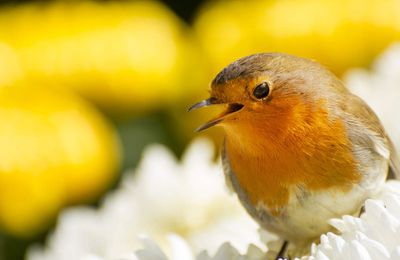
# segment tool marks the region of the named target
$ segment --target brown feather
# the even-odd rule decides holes
[[[390,159],[390,165],[388,179],[400,179],[400,160],[398,155],[396,151],[392,142],[390,141],[391,150]]]

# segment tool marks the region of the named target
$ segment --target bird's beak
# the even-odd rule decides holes
[[[211,106],[209,105],[221,104],[221,102],[217,102],[219,101],[215,98],[211,97],[209,98],[194,104],[188,110],[188,112],[204,107]]]
[[[239,103],[227,103],[219,101],[215,98],[211,97],[211,98],[201,101],[191,106],[188,110],[189,112],[200,108],[219,104],[223,105],[227,105],[227,109],[221,114],[215,118],[202,125],[195,130],[199,132],[209,128],[216,125],[229,115],[242,109],[244,105]]]

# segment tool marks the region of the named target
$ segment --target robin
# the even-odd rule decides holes
[[[340,80],[325,68],[312,60],[280,53],[261,53],[242,58],[230,64],[219,73],[211,83],[210,98],[193,105],[189,110],[218,104],[226,107],[223,113],[197,129],[201,131],[216,125],[222,126],[225,132],[225,139],[222,158],[227,184],[231,186],[250,215],[265,229],[275,233],[285,241],[276,258],[292,257],[288,245],[294,247],[317,241],[320,235],[332,229],[327,220],[349,214],[354,215],[359,214],[365,200],[373,196],[381,190],[386,179],[400,177],[400,164],[393,145],[376,115],[363,100],[349,92]]]

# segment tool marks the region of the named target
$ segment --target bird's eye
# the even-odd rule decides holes
[[[268,96],[270,92],[270,88],[267,82],[264,82],[258,85],[258,86],[254,88],[253,93],[254,97],[258,99],[262,99],[267,97]]]

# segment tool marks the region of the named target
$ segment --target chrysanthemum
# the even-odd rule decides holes
[[[345,216],[341,219],[331,219],[331,224],[339,231],[340,235],[330,233],[321,236],[321,243],[317,246],[313,244],[311,256],[305,259],[311,260],[340,259],[365,260],[379,260],[400,259],[400,181],[391,181],[386,184],[384,191],[379,200],[367,200],[365,204],[365,213],[359,218],[351,216]]]
[[[132,254],[136,248],[141,247],[139,236],[144,235],[156,240],[167,253],[171,252],[167,237],[169,233],[174,233],[186,240],[191,249],[195,253],[205,250],[213,254],[222,243],[229,242],[243,254],[250,243],[260,244],[257,232],[258,227],[240,205],[235,196],[229,194],[225,188],[222,170],[219,163],[213,162],[213,156],[214,152],[210,143],[203,140],[193,142],[183,157],[182,162],[178,162],[166,148],[157,145],[149,147],[144,153],[142,162],[134,174],[128,174],[117,191],[107,197],[99,210],[84,207],[67,210],[60,216],[55,232],[49,237],[45,248],[35,247],[28,251],[27,260],[66,260],[98,257],[106,259],[118,259]]]
[[[338,234],[330,233],[321,235],[321,243],[318,245],[312,245],[311,255],[302,257],[301,260],[341,260],[345,259],[358,260],[391,260],[400,259],[400,181],[391,181],[386,184],[384,191],[376,200],[367,200],[365,204],[365,211],[360,218],[351,216],[345,216],[340,219],[331,219],[331,224],[338,230]],[[183,239],[174,235],[169,237],[169,241],[173,250],[171,254],[164,253],[156,243],[150,239],[143,239],[143,248],[137,251],[125,260],[182,260],[259,260],[266,259],[267,253],[254,246],[250,247],[246,253],[242,254],[228,243],[222,244],[216,253],[211,255],[205,251],[195,256],[189,245]]]

